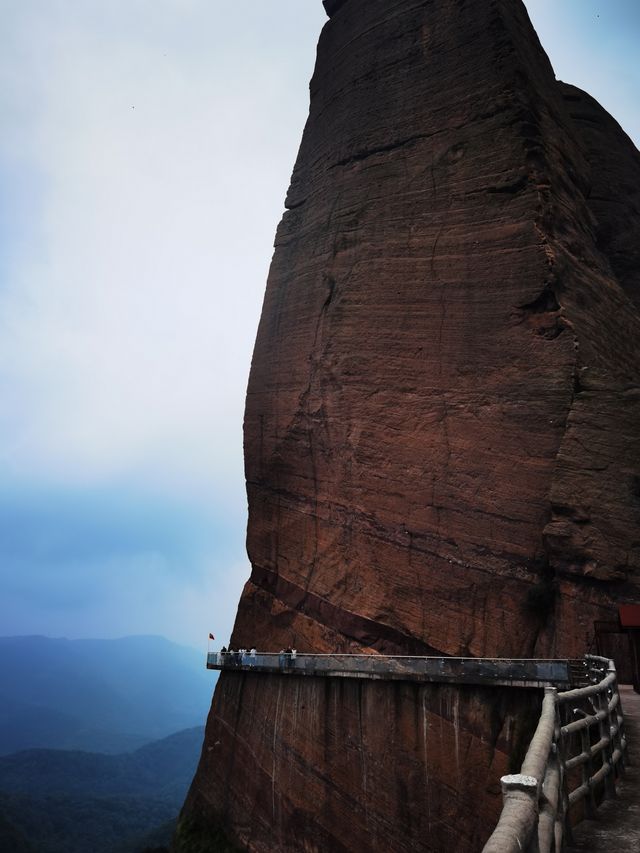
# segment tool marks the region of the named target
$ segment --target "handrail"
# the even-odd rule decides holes
[[[504,804],[498,824],[484,849],[484,853],[505,853],[512,850],[518,853],[523,849],[520,845],[520,837],[532,837],[535,826],[539,821],[539,804],[542,782],[547,776],[548,757],[553,737],[556,717],[556,688],[546,687],[540,719],[519,773],[501,777]],[[548,824],[555,822],[554,802],[548,802],[547,807],[543,809],[545,832],[549,832]]]
[[[614,661],[589,654],[584,660],[590,680],[597,679],[595,684],[562,692],[553,687],[546,687],[539,722],[519,773],[502,777],[503,808],[498,822],[482,853],[560,853],[564,837],[570,836],[569,809],[578,802],[586,800],[586,815],[592,817],[596,804],[596,793],[608,796],[615,795],[615,778],[623,772],[626,747],[623,718]],[[580,784],[572,788],[573,770],[580,768]],[[573,704],[588,702],[591,707],[589,712]],[[596,727],[597,740],[592,744],[591,727]],[[579,752],[575,743],[579,738]],[[569,720],[569,715],[580,719]]]
[[[522,658],[486,657],[481,658],[468,656],[437,655],[389,655],[378,653],[331,652],[327,653],[301,653],[293,650],[293,655],[317,658],[333,658],[380,659],[387,659],[391,660],[402,659],[425,660],[469,661],[480,661],[501,663],[505,661],[513,661],[519,663],[584,663],[584,659],[554,658]],[[272,651],[266,652],[257,652],[252,656],[250,651],[244,650],[246,657],[269,657],[285,653]],[[239,649],[225,652],[210,652],[211,655],[239,654]]]

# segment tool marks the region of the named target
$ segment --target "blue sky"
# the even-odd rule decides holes
[[[232,4],[218,0],[0,0],[3,23],[0,39],[0,361],[0,634],[42,633],[70,637],[157,633],[193,645],[202,645],[210,629],[226,641],[240,592],[249,572],[244,549],[246,514],[242,465],[242,410],[252,348],[275,232],[305,119],[317,37],[325,18],[320,0],[235,0]],[[636,59],[640,22],[640,5],[630,0],[529,0],[527,6],[558,77],[586,88],[611,111],[637,143],[640,139],[640,73]]]

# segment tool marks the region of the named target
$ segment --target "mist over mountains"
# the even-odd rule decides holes
[[[0,638],[0,755],[33,748],[84,750],[111,754],[127,751],[180,730],[202,725],[209,707],[214,681],[204,666],[204,654],[156,636],[135,636],[114,640],[71,640],[32,636]]]
[[[159,827],[164,827],[164,841],[168,838],[194,772],[203,739],[204,727],[195,727],[148,744],[133,752],[119,755],[107,755],[76,751],[52,750],[27,750],[0,758],[0,834],[0,850],[13,849],[14,839],[9,847],[3,846],[2,824],[17,838],[41,853],[71,853],[133,851],[137,848],[137,841]]]
[[[0,637],[0,850],[15,853],[128,853],[167,844],[199,757],[203,736],[203,728],[215,681],[204,665],[204,655],[160,637],[136,636],[113,640],[73,640],[31,637]]]

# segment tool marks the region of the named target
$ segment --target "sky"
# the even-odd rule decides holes
[[[43,634],[75,638],[154,633],[201,649],[209,631],[226,643],[249,569],[244,544],[246,516],[242,452],[242,415],[251,355],[275,233],[308,109],[308,89],[319,31],[326,19],[320,0],[19,0],[0,0],[0,322],[0,634]],[[527,0],[528,11],[559,78],[585,88],[615,116],[636,143],[640,144],[640,4],[633,0]]]

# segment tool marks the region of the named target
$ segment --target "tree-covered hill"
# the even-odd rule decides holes
[[[23,847],[0,847],[5,853],[134,853],[139,847],[139,839],[156,827],[167,824],[176,814],[176,809],[164,801],[130,797],[68,797],[53,794],[42,797],[0,794],[0,811],[4,814],[11,844],[16,838]]]
[[[7,816],[4,809],[3,795],[0,793],[0,851],[6,851],[6,853],[36,853],[35,848],[30,844],[22,833],[11,821]]]
[[[193,775],[200,752],[204,729],[197,727],[177,733],[127,754],[110,755],[58,750],[28,750],[0,758],[0,850],[21,853],[133,853],[145,847],[144,838],[166,843]]]
[[[27,750],[0,758],[0,791],[33,796],[44,796],[52,794],[70,796],[143,796],[180,805],[193,774],[203,739],[203,727],[197,727],[177,733],[159,741],[148,744],[133,752],[119,755],[109,755],[75,751],[51,750]]]

